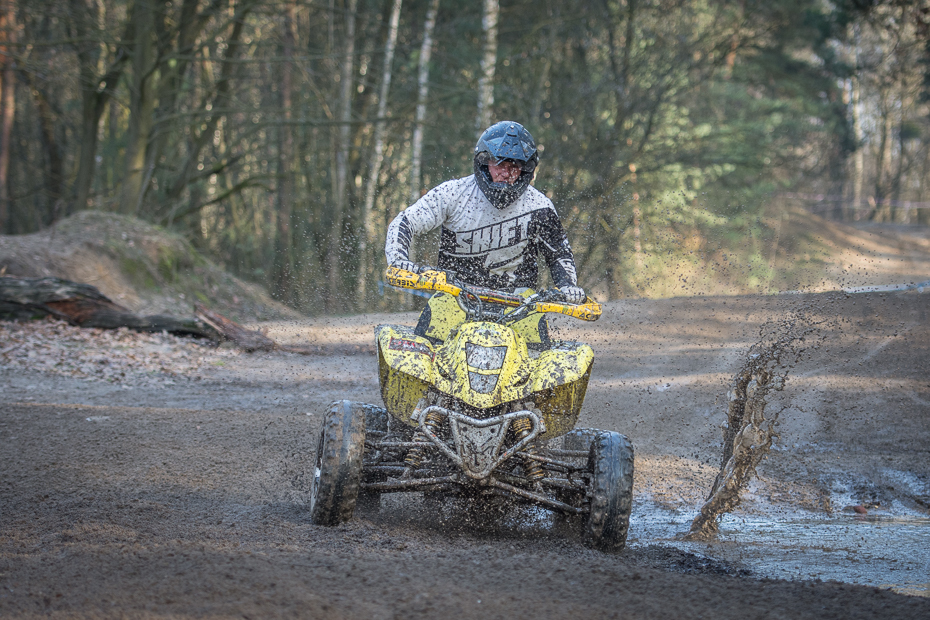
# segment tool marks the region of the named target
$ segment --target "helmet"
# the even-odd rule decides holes
[[[501,121],[486,129],[479,139],[475,147],[474,166],[475,177],[479,187],[491,203],[499,209],[505,208],[523,195],[533,177],[538,161],[537,147],[532,136],[521,124],[510,121]],[[489,163],[501,160],[511,160],[521,165],[522,172],[513,184],[493,182],[488,167]]]

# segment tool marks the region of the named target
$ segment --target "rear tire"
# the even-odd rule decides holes
[[[355,510],[360,485],[365,437],[365,410],[351,401],[337,401],[331,405],[323,421],[320,433],[310,499],[310,519],[316,525],[332,526],[350,520]]]
[[[591,444],[589,459],[589,468],[592,473],[590,511],[585,528],[585,537],[591,546],[604,551],[618,551],[624,548],[628,532],[632,503],[632,496],[634,461],[633,447],[625,436],[614,432],[603,432],[595,436]]]

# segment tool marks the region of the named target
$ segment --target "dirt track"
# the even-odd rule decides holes
[[[796,312],[824,322],[825,344],[798,362],[769,411],[781,411],[781,438],[737,512],[738,519],[768,518],[776,523],[802,515],[853,523],[852,505],[868,511],[867,519],[916,518],[919,550],[891,558],[912,586],[930,583],[925,541],[930,531],[930,335],[927,293],[909,292],[690,298],[614,302],[594,325],[556,321],[560,334],[592,343],[597,357],[581,425],[623,431],[636,445],[635,501],[630,546],[617,556],[586,549],[574,533],[554,529],[546,519],[526,514],[482,521],[451,506],[438,510],[409,497],[384,498],[379,513],[365,512],[343,527],[312,527],[306,514],[308,470],[320,413],[335,398],[378,402],[375,357],[344,352],[371,344],[371,326],[382,321],[413,323],[414,314],[269,324],[269,335],[282,342],[312,342],[333,351],[330,356],[240,355],[203,373],[200,380],[160,380],[130,385],[87,381],[16,368],[0,369],[0,617],[111,617],[530,618],[930,618],[927,588],[909,588],[922,598],[858,584],[870,539],[836,550],[821,541],[818,553],[841,556],[838,579],[851,583],[763,580],[753,560],[796,558],[789,541],[766,540],[752,547],[723,543],[684,547],[673,539],[701,505],[718,465],[728,385],[763,323]],[[852,281],[854,285],[926,280],[927,255],[910,244],[895,255],[910,257],[896,267],[888,245],[862,236],[875,246],[858,254],[858,274],[882,265],[876,280]]]
[[[571,532],[554,531],[543,521],[479,524],[452,510],[424,510],[417,501],[384,500],[380,514],[366,513],[345,526],[332,529],[310,526],[305,509],[307,463],[319,414],[332,398],[377,401],[375,361],[371,355],[304,357],[280,355],[242,356],[207,380],[131,389],[22,371],[1,370],[0,457],[0,615],[5,617],[284,616],[349,618],[466,617],[792,617],[927,617],[930,600],[868,587],[829,583],[756,580],[739,565],[689,555],[663,542],[634,538],[626,552],[613,557],[586,549]],[[591,341],[598,355],[582,424],[625,432],[637,446],[636,499],[692,513],[698,507],[715,472],[726,387],[763,320],[797,309],[837,319],[825,346],[794,368],[783,396],[782,446],[763,465],[760,482],[742,508],[748,513],[784,508],[841,511],[829,501],[841,486],[853,501],[879,511],[893,505],[927,513],[930,472],[930,341],[925,294],[912,293],[688,299],[615,302],[596,325],[562,325],[562,333]],[[273,335],[342,344],[367,339],[370,325],[387,317],[363,317],[301,326],[271,325]],[[910,472],[923,486],[892,484],[892,472]]]

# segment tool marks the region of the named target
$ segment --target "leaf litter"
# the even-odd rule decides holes
[[[56,319],[22,322],[0,321],[0,369],[26,369],[91,381],[99,381],[136,386],[164,384],[179,380],[202,380],[206,370],[226,363],[240,354],[237,350],[216,346],[212,343],[165,333],[141,333],[122,328],[112,330],[77,327]]]

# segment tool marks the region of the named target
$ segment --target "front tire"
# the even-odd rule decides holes
[[[554,447],[577,452],[583,452],[589,455],[592,442],[602,431],[598,429],[584,428],[580,428],[572,430],[553,441]],[[558,511],[554,511],[554,522],[558,528],[568,531],[576,531],[583,522],[581,515],[571,515]],[[555,489],[555,499],[573,506],[579,506],[583,504],[586,494],[580,490]],[[577,466],[585,466],[588,457],[563,457],[562,458]]]
[[[365,438],[365,411],[350,401],[337,401],[330,406],[321,426],[310,499],[310,517],[313,524],[331,526],[350,520],[355,510],[360,485]]]
[[[362,409],[365,420],[366,438],[370,441],[378,441],[391,431],[390,416],[385,408],[368,404],[354,403],[353,406]],[[380,509],[381,491],[360,488],[359,492],[356,507],[359,512],[376,514]],[[367,470],[369,466],[378,464],[379,460],[376,451],[374,453],[368,452],[363,458],[362,483],[383,482],[387,480],[387,476],[382,473],[373,473]]]
[[[589,468],[592,473],[590,511],[585,528],[586,539],[592,547],[605,551],[618,551],[624,549],[629,527],[629,522],[632,506],[632,496],[634,461],[633,447],[625,436],[614,432],[603,432],[595,436],[591,444],[589,456]]]

